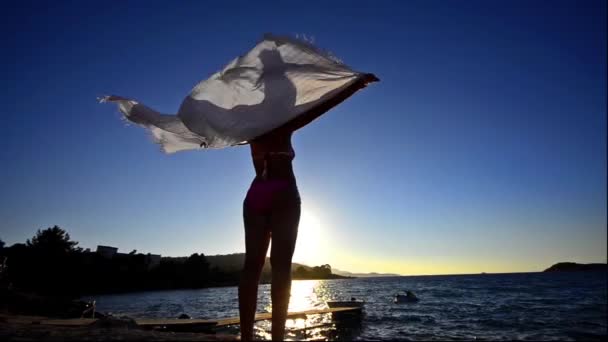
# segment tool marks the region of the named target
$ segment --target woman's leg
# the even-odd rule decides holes
[[[241,340],[248,341],[253,339],[253,333],[254,319],[256,310],[258,285],[260,276],[264,263],[270,240],[270,232],[268,228],[266,215],[258,215],[249,212],[245,206],[244,211],[245,239],[246,251],[244,266],[239,286],[239,304],[240,318]]]
[[[289,201],[287,206],[282,206],[273,212],[270,220],[270,224],[272,237],[271,258],[272,274],[271,295],[272,301],[272,340],[279,341],[284,340],[285,326],[290,296],[291,280],[291,264],[296,242],[300,215],[300,207],[299,196],[297,200]]]

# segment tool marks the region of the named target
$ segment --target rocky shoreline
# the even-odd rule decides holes
[[[210,332],[174,332],[162,330],[151,330],[140,327],[132,318],[107,315],[92,310],[91,304],[80,300],[67,297],[39,295],[32,293],[4,289],[0,290],[0,341],[139,341],[143,340],[154,341],[229,341],[237,340],[237,336],[214,334]]]

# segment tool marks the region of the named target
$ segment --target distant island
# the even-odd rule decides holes
[[[608,271],[608,264],[604,263],[598,263],[582,264],[571,262],[561,262],[555,264],[542,272],[563,272],[584,271]]]

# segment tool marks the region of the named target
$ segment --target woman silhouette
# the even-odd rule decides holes
[[[239,301],[241,340],[252,340],[257,298],[258,283],[271,238],[273,243],[270,254],[270,260],[272,272],[271,293],[272,307],[272,340],[283,341],[291,286],[291,266],[298,230],[301,203],[292,164],[295,154],[291,141],[293,132],[302,127],[341,102],[370,82],[378,80],[373,74],[366,74],[335,96],[284,125],[250,141],[251,154],[256,175],[244,200],[243,211],[246,253],[244,266],[239,288]],[[295,102],[295,89],[285,74],[285,68],[281,68],[282,60],[277,52],[262,52],[260,58],[265,67],[272,65],[273,74],[262,75],[261,83],[265,77],[271,77],[275,80],[280,79],[281,89],[264,89],[267,98],[279,93],[285,96],[281,101],[271,101],[286,107],[293,106]]]
[[[228,147],[248,139],[256,175],[245,198],[243,209],[246,254],[244,266],[239,288],[239,300],[241,340],[253,339],[253,328],[256,308],[258,284],[270,241],[273,240],[270,260],[272,268],[272,340],[283,340],[291,286],[291,263],[296,242],[300,213],[300,198],[292,165],[295,154],[291,142],[293,132],[306,125],[368,84],[379,80],[372,74],[360,74],[339,63],[329,62],[323,57],[324,63],[318,63],[321,53],[298,42],[270,37],[266,40],[274,43],[275,48],[263,49],[258,56],[263,67],[260,75],[259,66],[242,63],[223,71],[210,81],[224,81],[229,88],[238,87],[232,92],[222,92],[205,81],[198,84],[182,103],[177,116],[162,114],[147,107],[137,101],[113,95],[100,98],[100,102],[115,102],[126,119],[149,129],[155,139],[167,153],[203,147]],[[252,126],[266,132],[265,123],[271,113],[300,114],[281,126],[253,139],[249,139]],[[309,84],[307,89],[322,89],[312,93],[322,97],[314,99],[315,106],[310,108],[311,99],[296,106],[297,90],[291,79],[308,80],[312,74],[315,84]],[[301,49],[308,50],[302,53],[317,57],[300,60],[310,63],[285,63],[279,50],[282,44],[293,44],[292,53]],[[221,104],[225,97],[235,99],[244,94],[250,99],[259,100],[238,104],[233,107],[219,105],[209,99],[210,93]],[[337,86],[335,81],[345,81]]]

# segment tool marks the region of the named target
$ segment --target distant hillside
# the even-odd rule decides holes
[[[549,268],[543,271],[546,272],[562,272],[583,271],[608,271],[608,265],[604,263],[579,264],[571,262],[562,262],[555,264]]]
[[[244,263],[245,255],[244,253],[235,253],[233,254],[204,256],[211,267],[216,267],[226,272],[240,271]],[[311,267],[296,263],[292,263],[292,269],[296,270],[299,266],[309,270],[313,268]],[[270,261],[268,257],[267,258],[262,272],[270,272]]]
[[[352,273],[347,271],[343,271],[338,269],[332,268],[332,273],[343,276],[350,277],[359,277],[363,278],[368,277],[391,277],[402,276],[398,274],[386,273],[378,273],[374,272],[368,273]]]
[[[347,277],[334,273],[331,269],[329,265],[327,265],[312,267],[297,263],[292,263],[292,275],[293,279],[336,279],[345,278]],[[204,256],[205,257],[211,268],[216,268],[224,272],[240,272],[243,266],[245,257],[245,253],[234,253],[236,254]],[[266,281],[269,279],[271,271],[270,259],[267,256],[262,272],[262,281]]]

